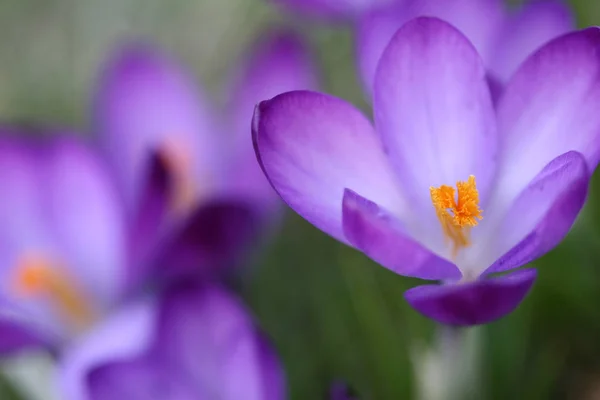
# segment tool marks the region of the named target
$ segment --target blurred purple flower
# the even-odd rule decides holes
[[[404,4],[411,0],[271,0],[287,10],[308,16],[328,20],[339,20],[344,21],[353,20],[370,11],[392,5],[397,5]]]
[[[240,398],[235,390],[248,391],[250,398],[269,400],[283,398],[283,381],[274,355],[258,335],[245,311],[222,290],[213,288],[195,296],[177,286],[160,303],[160,317],[171,328],[150,329],[164,336],[148,356],[132,359],[135,368],[129,369],[120,364],[133,346],[146,343],[142,324],[146,311],[129,310],[123,306],[155,282],[164,288],[172,284],[157,267],[170,272],[186,272],[186,268],[223,266],[251,240],[257,224],[273,217],[279,202],[255,160],[251,139],[251,118],[255,102],[289,89],[314,87],[312,66],[302,44],[289,34],[275,33],[260,43],[232,83],[228,130],[215,128],[215,115],[209,112],[183,71],[169,60],[148,47],[134,46],[122,49],[112,61],[103,78],[95,106],[97,128],[107,156],[102,158],[92,149],[72,138],[60,138],[41,143],[4,135],[0,140],[0,188],[5,196],[0,211],[0,257],[3,257],[0,326],[0,351],[4,354],[32,346],[41,346],[52,350],[62,362],[64,374],[93,374],[101,379],[117,379],[110,371],[125,369],[122,375],[165,378],[165,385],[177,390],[185,375],[191,378],[181,395],[193,398]],[[128,386],[114,381],[119,394],[152,387],[146,382]],[[192,308],[180,308],[181,297],[206,311],[192,316]],[[103,396],[103,387],[92,382],[94,397]],[[160,371],[155,357],[159,351],[166,368]],[[93,357],[84,366],[78,357]],[[192,353],[194,360],[181,358]]]
[[[523,61],[538,48],[550,40],[572,30],[575,26],[574,19],[568,6],[560,0],[538,0],[530,1],[515,9],[509,9],[503,0],[414,0],[378,9],[364,15],[356,24],[357,54],[359,68],[365,89],[368,93],[372,93],[378,62],[385,48],[394,34],[404,23],[418,16],[438,17],[453,25],[469,38],[480,54],[489,73],[493,89],[499,90],[509,79]]]
[[[4,136],[0,141],[0,189],[4,196],[0,210],[0,253],[2,268],[0,348],[4,354],[24,347],[41,345],[57,349],[85,332],[114,306],[123,293],[125,271],[127,264],[126,227],[122,204],[104,165],[94,153],[75,140],[62,137],[45,142],[36,142]]]
[[[355,397],[350,395],[347,385],[342,382],[336,382],[331,385],[329,397],[330,400],[355,400]]]
[[[255,327],[251,318],[240,304],[224,290],[217,287],[186,283],[171,287],[160,298],[148,297],[134,305],[130,299],[139,296],[128,292],[126,269],[130,267],[124,206],[105,166],[92,150],[74,139],[59,137],[43,143],[3,136],[0,140],[0,187],[4,196],[0,212],[0,255],[3,259],[0,319],[0,353],[5,355],[30,347],[45,347],[58,356],[60,378],[67,399],[123,399],[129,395],[141,400],[145,398],[185,399],[254,399],[275,400],[285,398],[285,386],[282,371],[274,353]]]
[[[233,78],[227,109],[220,113],[211,110],[205,97],[195,86],[189,74],[167,56],[147,45],[131,45],[120,48],[109,62],[100,80],[94,104],[94,125],[109,161],[113,165],[120,189],[124,194],[130,223],[137,227],[131,240],[136,264],[142,266],[137,275],[160,272],[178,274],[189,270],[209,272],[233,263],[257,232],[280,209],[278,199],[265,179],[255,159],[250,136],[250,123],[255,103],[288,90],[316,88],[316,77],[308,52],[296,36],[287,32],[273,32],[260,42]],[[168,270],[162,267],[164,258],[170,261]]]
[[[368,119],[346,102],[326,95],[305,91],[290,92],[261,103],[255,112],[253,128],[256,153],[269,180],[287,204],[314,225],[400,275],[443,281],[442,285],[417,286],[404,294],[409,303],[423,314],[447,325],[470,325],[490,322],[514,310],[526,295],[536,277],[536,270],[527,269],[492,278],[490,274],[508,271],[526,264],[552,249],[566,235],[585,201],[589,178],[600,158],[600,115],[596,109],[600,96],[599,28],[591,28],[558,37],[530,56],[513,76],[494,111],[486,79],[486,69],[474,46],[455,28],[439,19],[422,17],[407,23],[396,33],[381,58],[374,84],[375,131]]]
[[[216,287],[203,288],[196,285],[180,288],[173,288],[159,299],[147,299],[122,309],[101,327],[71,349],[63,359],[59,379],[67,399],[74,400],[144,400],[148,399],[263,400],[285,399],[285,380],[275,354],[258,331],[242,305],[224,290]]]

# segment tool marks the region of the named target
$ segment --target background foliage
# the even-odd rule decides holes
[[[354,73],[351,32],[346,28],[323,26],[278,15],[264,0],[0,0],[0,116],[5,122],[32,125],[73,126],[85,135],[88,130],[89,94],[100,63],[114,41],[125,38],[147,37],[166,47],[194,68],[201,83],[218,97],[217,89],[260,30],[270,25],[287,23],[303,31],[313,45],[323,69],[323,89],[367,109]],[[399,277],[326,236],[289,211],[281,234],[274,235],[271,244],[248,263],[253,265],[237,284],[280,353],[287,370],[292,400],[324,399],[331,380],[345,380],[365,399],[407,399],[415,396],[417,377],[412,361],[432,342],[435,324],[414,313],[405,303],[401,294],[416,281]],[[472,399],[600,399],[600,249],[600,177],[596,177],[587,207],[567,240],[537,264],[541,272],[531,294],[516,312],[498,322],[477,329],[478,362],[470,392]],[[600,24],[600,2],[593,0],[571,0],[581,26]],[[4,378],[0,382],[0,399],[17,398]]]

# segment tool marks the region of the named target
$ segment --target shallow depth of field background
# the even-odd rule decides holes
[[[85,136],[91,86],[111,45],[124,38],[146,38],[163,46],[193,68],[200,83],[216,94],[236,62],[263,28],[279,24],[291,24],[304,33],[313,46],[322,70],[323,90],[349,100],[368,110],[355,75],[350,29],[302,21],[279,14],[263,0],[0,0],[0,120],[34,126],[76,127]],[[434,339],[434,324],[412,311],[403,300],[402,293],[416,281],[397,276],[326,236],[289,210],[282,232],[274,235],[271,245],[250,261],[238,286],[264,329],[273,340],[285,365],[292,400],[314,400],[324,398],[331,380],[345,380],[364,399],[381,400],[414,398],[418,379],[428,379],[415,371],[413,362]],[[474,333],[478,352],[474,371],[463,371],[473,376],[470,394],[472,399],[600,399],[600,177],[596,177],[589,202],[567,240],[537,263],[540,274],[532,292],[515,313]],[[600,0],[572,0],[580,26],[600,24]],[[15,397],[6,377],[1,379],[0,396],[2,400]],[[14,361],[4,366],[7,376],[14,376]]]

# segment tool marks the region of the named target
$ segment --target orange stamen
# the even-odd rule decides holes
[[[89,326],[95,319],[95,313],[82,290],[77,287],[76,283],[66,272],[50,262],[47,258],[34,255],[26,255],[19,263],[16,269],[16,274],[14,282],[14,289],[16,294],[24,297],[45,296],[50,300],[67,323],[71,324],[73,329],[80,331]]]
[[[159,155],[167,167],[173,180],[173,191],[171,201],[173,210],[177,215],[181,215],[191,210],[197,199],[196,184],[193,174],[193,167],[191,158],[187,149],[174,142],[166,142],[161,147],[159,151]]]
[[[430,195],[444,234],[447,241],[451,241],[453,248],[451,257],[455,258],[459,250],[470,245],[469,235],[470,229],[478,224],[478,220],[483,220],[482,211],[479,207],[479,194],[476,188],[475,178],[472,174],[465,182],[460,181],[456,183],[457,191],[457,198],[455,201],[455,189],[449,186],[443,185],[438,188],[430,187]]]

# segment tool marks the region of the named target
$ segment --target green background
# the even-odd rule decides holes
[[[0,115],[5,122],[31,125],[74,126],[85,135],[89,114],[89,94],[100,63],[113,42],[127,37],[147,37],[170,49],[196,70],[199,81],[214,95],[215,101],[222,101],[220,90],[237,60],[263,28],[281,23],[292,24],[305,33],[315,50],[322,67],[324,90],[366,107],[353,67],[351,34],[347,28],[287,20],[261,0],[98,0],[0,0]],[[410,399],[418,396],[418,379],[428,382],[430,375],[417,373],[413,364],[433,342],[435,325],[406,306],[401,293],[418,282],[397,276],[326,236],[289,211],[281,234],[277,234],[240,281],[240,291],[275,344],[285,364],[292,400],[324,399],[330,383],[338,378],[349,383],[363,399]],[[600,178],[596,178],[587,204],[570,236],[556,249],[536,263],[540,275],[532,291],[516,312],[493,324],[476,329],[476,368],[460,370],[473,378],[462,398],[485,399],[600,399],[600,246]],[[600,1],[572,0],[580,27],[600,23]],[[0,380],[0,399],[12,399],[6,380]]]

